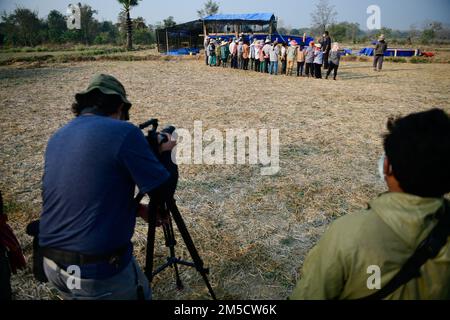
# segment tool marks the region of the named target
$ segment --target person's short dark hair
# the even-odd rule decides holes
[[[106,94],[102,93],[99,89],[95,89],[79,99],[79,101],[72,104],[72,111],[77,117],[81,115],[84,109],[90,108],[95,108],[95,111],[100,113],[106,116],[109,116],[118,112],[120,106],[124,103],[119,95],[111,94]]]
[[[327,37],[329,35],[329,31],[325,31],[324,33]]]
[[[412,114],[403,118],[390,119],[387,126],[389,132],[384,137],[384,148],[388,159],[392,167],[394,175],[399,182],[401,188],[407,193],[423,197],[441,197],[450,192],[450,120],[449,115],[440,109],[434,109],[424,112]]]

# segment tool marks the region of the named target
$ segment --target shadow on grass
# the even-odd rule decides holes
[[[381,77],[381,75],[380,74],[374,75],[358,73],[359,74],[351,73],[345,73],[347,72],[339,73],[338,71],[338,77],[337,75],[338,80],[345,81],[349,80],[362,79],[372,79]]]

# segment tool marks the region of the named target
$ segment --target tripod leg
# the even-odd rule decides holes
[[[201,274],[204,281],[213,300],[217,300],[214,292],[210,284],[209,280],[207,276],[208,270],[204,268],[204,264],[189,233],[185,223],[176,205],[175,200],[172,200],[168,205],[168,207],[185,243],[188,250],[193,260],[196,267],[197,271]]]
[[[173,224],[171,219],[169,217],[169,224],[165,227],[168,229],[164,232],[167,234],[170,252],[170,255],[172,259],[177,260],[175,250],[176,242],[175,235],[173,229]],[[173,266],[175,273],[177,290],[183,290],[184,288],[179,273],[178,263],[177,265],[176,261],[173,265]]]
[[[149,205],[149,212],[148,216],[149,218],[149,222],[147,238],[147,247],[146,258],[145,273],[147,277],[150,284],[152,283],[153,277],[152,272],[153,274],[153,269],[154,247],[155,243],[156,223],[156,218],[157,206],[155,202],[151,201]]]

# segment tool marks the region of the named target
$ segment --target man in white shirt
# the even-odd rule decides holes
[[[256,42],[257,42],[256,38],[254,38],[250,45],[250,70],[254,70],[255,68],[256,49]]]
[[[233,40],[230,45],[230,49],[231,61],[231,68],[237,68],[237,40],[233,39]]]
[[[280,50],[279,49],[278,43],[276,40],[271,47],[269,51],[270,60],[269,73],[272,75],[277,75],[278,73],[278,62]]]
[[[264,72],[266,73],[270,73],[269,72],[270,56],[271,42],[269,39],[267,39],[263,48],[264,57],[265,61],[265,68]]]

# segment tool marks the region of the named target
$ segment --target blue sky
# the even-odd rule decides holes
[[[358,22],[364,30],[367,18],[366,10],[368,6],[374,4],[380,6],[382,25],[390,28],[406,30],[413,24],[421,28],[426,21],[435,20],[450,24],[450,0],[329,0],[335,6],[338,13],[338,21]],[[311,22],[310,16],[315,6],[316,0],[219,0],[221,13],[273,12],[278,17],[282,19],[284,25],[292,27],[308,27]],[[143,16],[148,23],[154,23],[172,15],[178,23],[197,19],[196,10],[202,7],[205,0],[142,0],[139,6],[133,10],[132,16]],[[23,6],[38,11],[41,17],[46,16],[50,10],[55,9],[64,12],[69,3],[76,3],[81,0],[0,0],[0,11],[12,11],[17,6]],[[81,3],[87,3],[98,11],[97,19],[116,21],[120,6],[116,0],[85,0]]]

